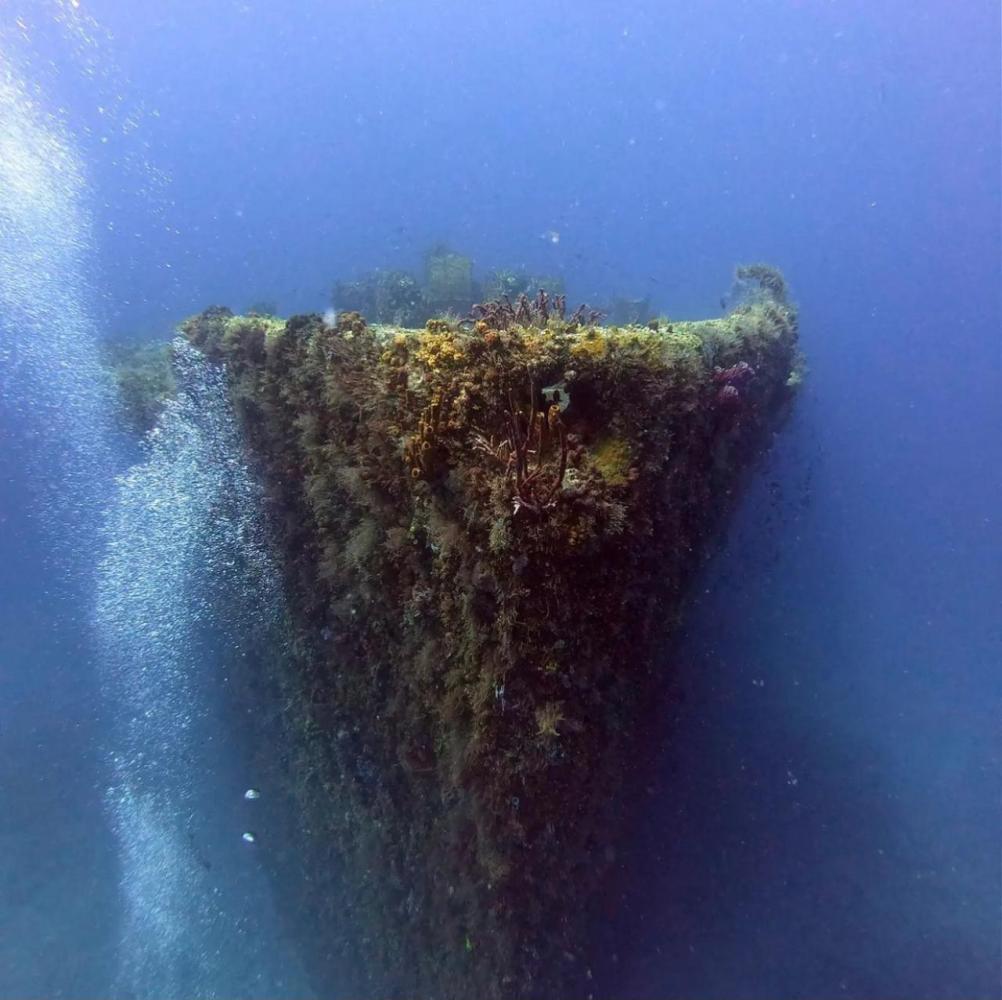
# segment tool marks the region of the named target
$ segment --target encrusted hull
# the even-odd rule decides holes
[[[769,291],[720,320],[617,328],[580,327],[561,320],[525,326],[432,322],[422,331],[369,326],[350,313],[331,328],[316,316],[280,321],[210,310],[182,327],[190,340],[226,367],[248,444],[266,487],[298,642],[290,656],[266,666],[282,690],[287,738],[295,745],[282,770],[302,814],[297,846],[310,921],[332,950],[360,954],[367,979],[352,986],[352,995],[481,998],[587,995],[587,920],[614,856],[623,797],[672,664],[663,654],[691,579],[747,470],[778,427],[797,382],[796,314]]]

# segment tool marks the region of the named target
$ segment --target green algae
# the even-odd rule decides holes
[[[606,483],[615,486],[624,486],[629,482],[632,465],[632,457],[628,443],[621,438],[609,436],[597,441],[591,451],[591,461]]]
[[[586,930],[621,824],[621,795],[667,675],[664,622],[678,619],[689,580],[717,533],[745,472],[768,442],[791,401],[790,375],[798,370],[795,313],[771,293],[717,321],[582,328],[565,321],[502,330],[436,320],[419,330],[370,325],[350,313],[331,326],[315,315],[281,321],[211,310],[184,323],[182,332],[229,371],[232,396],[266,486],[299,643],[296,655],[273,665],[296,750],[286,777],[303,817],[299,849],[312,886],[304,902],[331,946],[362,954],[368,974],[358,991],[451,998],[578,995],[587,979]],[[347,907],[330,913],[336,869]],[[560,385],[561,406],[543,393]]]

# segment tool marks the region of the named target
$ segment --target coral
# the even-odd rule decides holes
[[[444,426],[444,409],[441,395],[435,395],[422,413],[415,432],[405,443],[404,453],[412,478],[433,478],[443,470],[446,457],[446,451],[442,437]]]
[[[456,337],[448,326],[438,321],[431,320],[424,331],[419,337],[415,352],[415,360],[420,364],[433,370],[463,363],[465,355],[463,342]]]
[[[558,277],[542,275],[533,275],[521,270],[500,269],[491,273],[483,284],[483,297],[485,301],[508,299],[513,301],[524,295],[531,298],[542,288],[552,299],[565,294],[564,281]]]
[[[522,292],[513,304],[507,296],[475,304],[465,322],[473,324],[477,331],[503,331],[513,327],[546,326],[551,317],[562,322],[566,320],[566,297],[562,294],[550,295],[545,288],[540,287],[533,298]],[[593,325],[599,321],[602,314],[596,310],[589,310],[586,305],[580,305],[570,319],[569,326],[577,326],[587,323]]]

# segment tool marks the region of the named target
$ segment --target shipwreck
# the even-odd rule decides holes
[[[253,664],[276,695],[287,750],[271,755],[272,778],[295,803],[296,832],[284,859],[283,892],[319,942],[312,969],[326,995],[428,997],[443,1000],[583,996],[590,994],[589,929],[610,868],[642,745],[658,725],[660,698],[672,670],[670,640],[694,576],[719,537],[744,480],[788,413],[800,378],[796,315],[778,273],[759,264],[739,272],[750,293],[721,319],[611,326],[547,293],[484,303],[464,319],[432,319],[421,330],[369,324],[358,313],[281,319],[212,308],[182,324],[185,337],[223,367],[249,456],[264,486],[295,639],[282,656],[261,657]],[[324,962],[355,955],[356,983],[324,986]]]

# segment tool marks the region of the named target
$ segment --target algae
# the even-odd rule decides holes
[[[175,395],[176,386],[171,363],[170,344],[139,342],[115,341],[106,343],[103,348],[103,364],[110,373],[117,392],[124,424],[131,433],[141,437],[154,426],[167,401]]]

